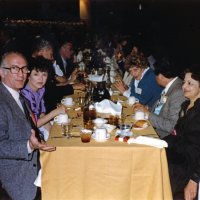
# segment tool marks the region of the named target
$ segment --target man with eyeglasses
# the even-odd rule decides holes
[[[8,52],[2,56],[0,67],[0,74],[1,78],[0,89],[1,96],[0,101],[0,182],[2,186],[7,192],[11,199],[16,200],[32,200],[36,197],[37,188],[34,184],[39,169],[38,154],[38,150],[51,151],[55,150],[55,148],[47,145],[42,142],[39,142],[35,135],[35,133],[25,115],[25,111],[20,100],[19,90],[23,87],[29,72],[26,59],[22,54],[15,52]]]

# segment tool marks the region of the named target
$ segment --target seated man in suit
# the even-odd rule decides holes
[[[67,81],[66,80],[64,84],[59,84],[60,79],[61,78],[57,76],[53,67],[53,63],[52,61],[54,60],[53,53],[53,46],[50,41],[46,39],[41,37],[37,37],[34,42],[32,49],[32,57],[42,57],[50,61],[52,65],[47,82],[45,86],[45,94],[44,98],[45,104],[47,111],[48,112],[56,108],[57,103],[61,103],[60,102],[63,97],[63,96],[73,94],[75,89],[83,90],[85,89],[85,85],[80,83],[72,84],[71,84]],[[75,74],[73,78],[74,80],[75,76]]]
[[[60,42],[59,48],[57,52],[55,52],[55,56],[56,64],[59,65],[60,68],[66,78],[68,79],[71,75],[75,68],[73,61],[73,45],[71,41],[68,41],[67,39],[65,40]]]
[[[160,86],[164,87],[164,90],[162,91],[160,99],[155,103],[150,111],[144,106],[139,105],[139,104],[134,106],[134,109],[141,107],[148,115],[149,116],[149,120],[156,131],[160,138],[162,138],[172,133],[174,127],[177,121],[179,112],[181,108],[181,105],[185,98],[183,95],[182,86],[182,80],[178,77],[178,73],[175,66],[168,58],[164,57],[160,61],[159,60],[155,66],[156,81]]]
[[[36,194],[37,188],[34,184],[40,166],[38,160],[38,150],[53,151],[55,148],[38,141],[35,132],[32,125],[33,121],[30,120],[30,115],[27,113],[20,97],[19,90],[23,87],[29,72],[26,59],[22,54],[14,52],[9,52],[4,54],[1,60],[0,69],[0,74],[1,78],[0,89],[1,96],[0,101],[0,181],[2,186],[13,200],[33,200]]]

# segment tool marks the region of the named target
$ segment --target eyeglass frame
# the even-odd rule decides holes
[[[18,74],[20,71],[21,70],[23,74],[27,74],[30,73],[30,69],[29,71],[27,66],[20,67],[16,65],[12,65],[11,67],[3,67],[1,68],[6,69],[11,70],[9,71],[13,74]],[[17,70],[17,72],[13,72],[12,70]],[[28,71],[24,71],[24,69],[26,70]]]

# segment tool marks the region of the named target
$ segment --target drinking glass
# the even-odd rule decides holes
[[[62,129],[62,133],[65,137],[69,139],[70,137],[71,139],[71,132],[72,126],[71,119],[68,119],[68,121],[61,124]]]

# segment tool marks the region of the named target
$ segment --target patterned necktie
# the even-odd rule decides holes
[[[162,108],[165,102],[164,99],[165,94],[165,90],[163,90],[161,94],[161,96],[154,110],[154,114],[159,115]]]
[[[19,99],[22,105],[24,112],[25,115],[27,119],[30,124],[32,129],[35,131],[35,135],[39,142],[41,142],[43,140],[44,142],[44,137],[43,135],[36,125],[36,122],[34,116],[32,112],[26,103],[24,98],[21,94],[19,97]]]

